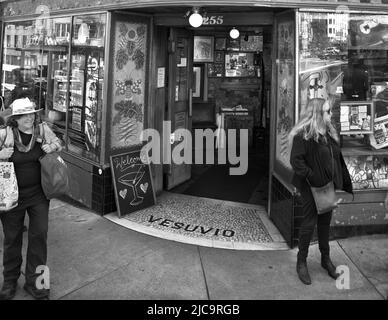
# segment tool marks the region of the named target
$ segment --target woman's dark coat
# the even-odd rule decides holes
[[[334,163],[337,169],[333,172],[332,160],[330,150],[326,144],[317,142],[313,139],[305,140],[300,132],[294,137],[290,160],[294,173],[292,180],[293,185],[300,190],[309,186],[308,185],[306,179],[307,178],[310,184],[315,187],[320,187],[325,185],[332,180],[333,176],[339,171],[342,175],[342,181],[338,177],[334,177],[334,183],[337,188],[353,194],[352,182],[341,151],[339,146],[333,138],[329,137],[327,141],[331,144],[334,157]],[[335,184],[337,180],[339,183]]]

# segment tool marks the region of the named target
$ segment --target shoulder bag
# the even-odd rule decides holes
[[[56,198],[63,195],[68,195],[70,192],[70,182],[68,169],[67,165],[63,159],[58,152],[54,152],[43,155],[39,160],[41,165],[41,183],[43,191],[48,200],[49,199]],[[41,126],[41,135],[43,139],[42,143],[45,143],[45,136],[43,126]]]
[[[18,197],[19,195],[17,181],[13,162],[5,161],[0,159],[0,211],[8,211],[18,206]],[[4,146],[7,138],[8,134],[12,134],[12,130],[8,127],[6,127],[6,134],[4,140],[0,149]]]
[[[334,162],[332,148],[330,144],[330,149],[332,164],[332,180],[324,186],[320,187],[312,187],[308,180],[307,178],[306,180],[309,185],[316,205],[317,213],[322,214],[329,212],[338,207],[337,202],[337,198],[335,190],[333,181],[334,177]]]

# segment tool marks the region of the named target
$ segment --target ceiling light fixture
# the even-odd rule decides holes
[[[239,37],[240,33],[234,26],[230,31],[229,34],[232,39],[237,39]]]
[[[200,8],[198,7],[193,7],[191,11],[190,9],[186,14],[186,17],[189,17],[189,23],[192,27],[197,28],[201,26],[203,22],[203,18],[201,14],[200,13]]]

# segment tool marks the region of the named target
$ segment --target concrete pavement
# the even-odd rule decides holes
[[[51,287],[51,299],[126,299],[131,300],[146,299],[164,300],[187,299],[200,300],[241,299],[250,300],[273,299],[331,299],[350,300],[367,299],[377,300],[386,299],[388,295],[388,235],[375,235],[331,241],[333,263],[349,267],[349,289],[337,289],[336,284],[320,266],[317,244],[312,244],[308,262],[313,284],[309,286],[303,285],[297,277],[295,270],[296,258],[296,249],[277,251],[254,251],[219,249],[196,246],[162,239],[129,230],[91,212],[54,199],[51,204],[49,231],[49,254],[48,265],[50,269]],[[22,289],[24,277],[19,278],[18,292],[15,298],[21,300],[31,299]],[[2,250],[3,238],[2,232],[0,238],[0,250]],[[24,252],[26,240],[26,233],[24,239]]]

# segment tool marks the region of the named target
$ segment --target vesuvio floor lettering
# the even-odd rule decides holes
[[[157,199],[156,204],[147,208],[125,214],[120,218],[114,213],[103,216],[110,220],[127,228],[135,231],[162,238],[190,244],[229,249],[248,250],[287,250],[288,246],[270,220],[264,206],[246,204],[179,194],[164,191]]]
[[[221,235],[224,237],[232,237],[235,235],[235,231],[231,230],[221,230],[217,228],[210,227],[202,227],[204,226],[186,224],[182,222],[177,222],[169,219],[157,218],[152,215],[149,218],[149,222],[152,223],[158,223],[160,226],[169,227],[173,229],[177,229],[177,230],[181,229],[187,232],[198,232],[202,234],[208,234],[216,236]]]

